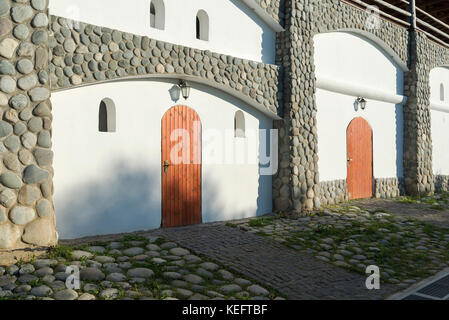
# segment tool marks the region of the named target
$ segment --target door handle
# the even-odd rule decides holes
[[[168,168],[170,165],[166,159],[164,162],[163,168],[164,166],[164,171],[165,173],[168,172]]]

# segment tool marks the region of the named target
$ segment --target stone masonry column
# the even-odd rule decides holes
[[[405,94],[409,98],[404,108],[404,173],[406,193],[412,195],[429,195],[433,194],[435,189],[433,172],[432,167],[432,144],[431,129],[430,106],[430,86],[429,82],[430,68],[427,61],[427,57],[425,53],[428,52],[426,37],[421,32],[411,31],[410,36],[410,61],[409,66],[410,70],[405,77]]]
[[[52,119],[50,97],[50,87],[48,71],[49,16],[48,11],[48,0],[0,0],[0,160],[0,250],[55,245],[57,241],[57,235],[52,197],[53,189],[52,181],[53,171],[52,167],[53,155],[51,148],[51,125]]]
[[[285,4],[285,31],[282,36],[282,65],[284,74],[283,93],[283,110],[284,114],[282,126],[279,135],[279,161],[280,161],[278,174],[274,181],[275,190],[279,190],[275,198],[275,210],[281,211],[291,209],[298,211],[310,210],[320,206],[319,194],[318,151],[316,117],[314,61],[313,32],[313,20],[311,16],[310,0],[299,1],[287,0]]]

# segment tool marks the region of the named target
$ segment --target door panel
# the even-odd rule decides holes
[[[362,118],[354,118],[347,129],[347,174],[348,196],[350,200],[364,198],[369,198],[373,196],[373,155],[372,134],[372,130],[368,122]]]
[[[201,167],[201,123],[199,117],[195,111],[185,106],[175,106],[167,111],[162,120],[162,163],[161,167],[162,177],[162,227],[171,227],[202,223],[201,208]]]

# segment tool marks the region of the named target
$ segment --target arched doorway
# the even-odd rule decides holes
[[[175,106],[168,110],[162,118],[162,163],[161,167],[162,181],[162,227],[171,227],[198,224],[202,222],[201,208],[201,201],[202,197],[201,190],[201,124],[200,119],[196,112],[187,106]]]
[[[369,198],[373,196],[373,137],[371,127],[367,121],[361,117],[357,117],[352,120],[347,129],[347,180],[348,196],[350,200],[364,198]]]

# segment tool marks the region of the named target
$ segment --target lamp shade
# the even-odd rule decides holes
[[[179,84],[179,86],[181,89],[181,91],[183,98],[187,100],[189,98],[190,94],[191,87],[183,80],[181,80]]]

